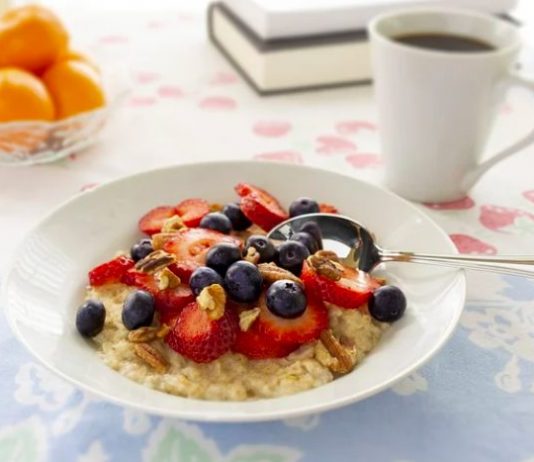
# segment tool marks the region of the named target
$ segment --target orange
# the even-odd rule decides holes
[[[53,12],[43,7],[37,6],[24,6],[9,10],[0,17],[0,66],[16,66],[32,71],[37,71],[53,63],[58,56],[68,48],[68,33],[60,21]]]
[[[101,79],[97,72],[87,64],[83,62],[74,60],[65,60],[57,63],[48,68],[42,76],[42,80],[48,89],[51,95],[55,105],[57,118],[61,119],[101,107],[105,104],[105,96],[101,84]]]
[[[53,120],[54,116],[54,107],[52,99],[46,88],[40,80],[29,72],[15,68],[4,68],[0,70],[0,122],[4,122],[20,120]]]
[[[67,60],[71,60],[80,61],[86,63],[98,73],[100,73],[100,68],[93,59],[84,53],[77,50],[72,49],[68,49],[61,53],[56,60],[56,62],[59,62]]]

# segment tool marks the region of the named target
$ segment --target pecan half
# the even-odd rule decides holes
[[[159,351],[147,343],[138,343],[134,345],[134,354],[142,360],[147,364],[157,371],[161,373],[165,372],[168,369],[169,365],[167,361]]]
[[[257,266],[263,278],[264,282],[271,283],[280,280],[287,279],[302,285],[302,280],[289,271],[276,265],[275,263],[262,263]]]
[[[331,357],[329,361],[324,354],[321,354],[321,346],[316,353],[316,357],[320,363],[329,368],[333,372],[341,374],[345,374],[351,371],[354,367],[356,363],[348,348],[343,346],[334,336],[331,330],[329,329],[322,332],[320,338],[320,343],[326,350]]]
[[[155,250],[144,258],[140,260],[136,263],[135,268],[140,271],[151,274],[164,269],[165,268],[176,261],[174,255],[168,253],[162,250]]]
[[[173,216],[166,220],[163,225],[161,229],[162,234],[163,233],[171,233],[179,230],[185,227],[185,225],[181,217],[177,215],[173,215]]]
[[[341,279],[342,271],[339,267],[337,262],[330,259],[324,256],[317,253],[307,258],[308,263],[317,273],[330,279],[334,281]]]
[[[261,309],[258,307],[243,311],[239,315],[239,326],[241,331],[245,332],[249,330],[251,326],[258,317],[260,313]]]
[[[166,324],[164,324],[160,326],[156,334],[157,338],[162,339],[160,338],[165,338],[169,333],[171,331],[171,327]]]
[[[171,271],[166,267],[165,267],[156,274],[158,281],[158,287],[160,290],[171,289],[175,288],[181,284],[180,278]]]
[[[244,260],[248,261],[254,264],[258,264],[258,263],[260,259],[260,255],[256,248],[252,247],[247,248],[247,252],[245,256],[244,255]]]
[[[128,333],[128,341],[135,343],[144,343],[149,342],[156,339],[159,328],[155,327],[140,327],[140,328],[133,330]]]
[[[226,302],[226,293],[223,287],[218,284],[212,284],[212,285],[205,287],[200,293],[197,298],[197,303],[200,309],[207,311],[211,319],[216,320],[221,318],[224,314]]]

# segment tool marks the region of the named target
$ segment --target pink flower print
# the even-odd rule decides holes
[[[382,162],[380,156],[376,154],[366,153],[359,153],[357,154],[352,154],[346,157],[346,161],[355,168],[371,168],[380,166]]]
[[[237,105],[236,101],[232,98],[228,97],[220,97],[214,96],[216,97],[207,97],[201,100],[198,106],[203,109],[214,110],[224,110],[224,111],[236,109]]]
[[[154,97],[148,96],[134,96],[129,99],[128,105],[134,107],[143,107],[150,106],[156,103],[156,99]]]
[[[450,237],[458,249],[460,253],[465,254],[477,254],[494,255],[497,253],[497,249],[492,245],[482,241],[472,236],[464,234],[451,234]]]
[[[129,40],[128,37],[121,35],[106,35],[108,36],[103,36],[99,39],[99,43],[107,45],[111,45],[128,43]]]
[[[505,102],[501,107],[500,109],[500,113],[503,115],[508,115],[512,113],[513,112],[513,108],[511,104],[507,102]]]
[[[159,29],[164,27],[168,24],[164,21],[158,20],[152,20],[147,23],[147,27],[151,29]]]
[[[155,81],[159,79],[160,75],[157,73],[149,71],[140,71],[135,74],[135,79],[138,83],[143,84],[147,84]]]
[[[168,98],[172,99],[181,98],[184,96],[184,93],[180,87],[173,85],[162,85],[158,88],[157,92],[159,97],[164,98]]]
[[[377,126],[373,123],[369,121],[357,120],[352,120],[348,121],[339,122],[336,126],[336,130],[339,134],[344,135],[348,135],[355,134],[363,130],[373,131],[377,131]]]
[[[316,149],[316,153],[323,155],[348,154],[353,154],[357,149],[356,145],[352,142],[341,137],[334,135],[324,135],[318,137],[316,141],[318,145]]]
[[[523,196],[528,200],[532,202],[534,202],[534,190],[531,190],[523,192]]]
[[[479,219],[480,223],[487,228],[494,231],[499,231],[504,228],[514,224],[517,218],[526,218],[534,220],[534,215],[519,209],[510,208],[492,205],[482,205]]]
[[[291,128],[291,124],[287,122],[277,121],[261,121],[256,123],[253,127],[253,131],[256,135],[266,137],[280,137],[285,135],[289,132]]]
[[[92,182],[94,183],[88,183],[81,186],[80,191],[81,192],[87,191],[93,189],[98,186],[99,183],[98,183]]]
[[[209,81],[209,84],[214,85],[228,85],[237,83],[240,79],[234,73],[226,72],[221,71],[215,74],[213,78]]]
[[[448,202],[436,203],[425,203],[424,205],[432,209],[441,210],[464,210],[472,208],[476,205],[472,198],[467,196],[463,198],[458,200]]]
[[[276,161],[297,164],[303,164],[303,159],[300,153],[293,151],[287,150],[289,151],[280,151],[261,153],[254,156],[255,159],[261,160]]]

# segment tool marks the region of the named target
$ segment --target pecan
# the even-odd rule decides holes
[[[274,263],[262,263],[257,266],[262,276],[264,281],[268,283],[272,283],[279,280],[287,279],[302,285],[303,284],[300,278],[299,278],[289,271],[278,266]]]
[[[134,345],[134,352],[136,355],[138,357],[158,372],[162,373],[167,370],[169,365],[167,361],[158,350],[153,347],[147,343],[138,343]]]
[[[168,325],[164,324],[160,326],[156,334],[156,337],[160,339],[163,338],[164,338],[168,335],[171,330],[171,329]]]
[[[158,287],[160,290],[171,289],[175,288],[181,284],[181,279],[166,267],[157,273]]]
[[[226,293],[223,287],[218,284],[212,284],[212,285],[205,287],[200,293],[197,298],[197,303],[200,309],[207,311],[211,319],[216,320],[221,318],[224,314],[226,302]]]
[[[313,255],[315,255],[322,258],[326,258],[327,259],[335,262],[339,262],[340,261],[338,256],[334,251],[326,250],[323,249],[318,251]]]
[[[258,307],[243,311],[239,315],[239,326],[241,331],[245,332],[249,330],[251,326],[258,317],[260,313],[261,309]]]
[[[147,273],[154,273],[159,271],[165,268],[171,264],[175,262],[175,257],[172,255],[162,250],[155,250],[144,258],[140,260],[136,263],[135,268],[140,271]]]
[[[356,362],[348,348],[343,346],[334,336],[331,330],[329,329],[322,332],[320,338],[322,345],[333,359],[331,361],[325,360],[325,356],[320,354],[316,356],[319,362],[329,368],[333,372],[341,374],[345,374],[351,371],[354,367]],[[321,351],[319,346],[319,352]]]
[[[247,248],[247,252],[244,258],[244,260],[248,261],[254,264],[258,264],[258,263],[260,259],[260,255],[256,248],[252,247]]]
[[[223,210],[223,205],[219,203],[211,203],[209,207],[210,208],[210,212],[219,212]]]
[[[163,225],[161,229],[162,234],[163,233],[171,233],[179,230],[185,227],[185,225],[181,217],[177,215],[173,215],[173,216],[166,220]]]
[[[307,258],[308,263],[317,273],[330,279],[334,281],[341,279],[342,271],[337,265],[337,262],[333,261],[327,257],[319,255],[317,253]]]
[[[128,333],[128,340],[133,343],[144,343],[149,342],[156,339],[159,328],[155,327],[140,327],[140,328],[133,330]]]
[[[159,233],[152,235],[152,246],[154,250],[161,250],[166,242],[176,237],[176,233]]]

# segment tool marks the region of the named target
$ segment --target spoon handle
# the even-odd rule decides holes
[[[531,278],[534,278],[534,256],[499,256],[501,257],[481,256],[447,255],[418,253],[395,251],[381,251],[380,258],[380,262],[399,261],[461,268],[465,269],[507,274]],[[531,269],[523,269],[510,265],[524,265],[531,266]]]

